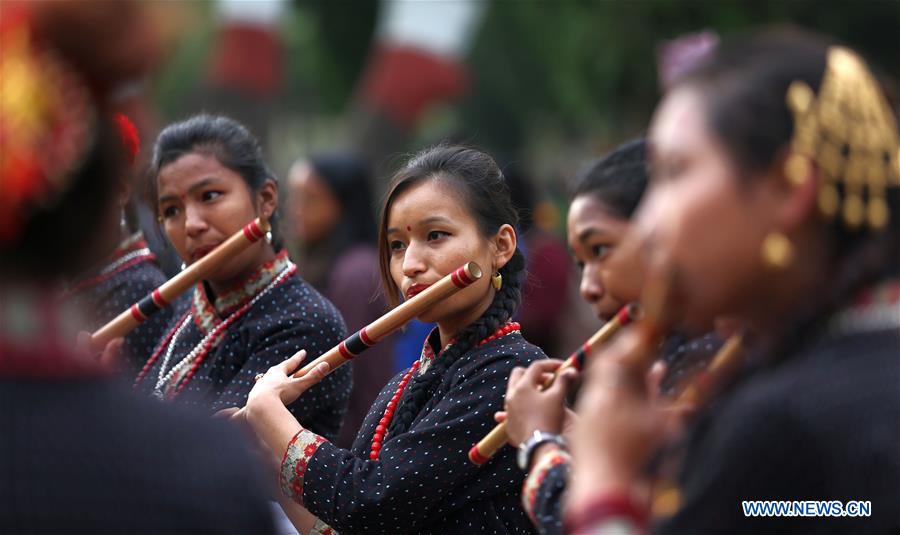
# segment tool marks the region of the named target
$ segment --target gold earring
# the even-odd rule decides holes
[[[762,257],[765,264],[770,267],[778,269],[784,269],[792,263],[793,259],[793,246],[790,240],[784,234],[774,231],[767,234],[762,244],[761,251]]]
[[[495,273],[491,278],[491,283],[495,290],[499,291],[501,289],[502,285],[502,276],[499,272],[495,272]]]

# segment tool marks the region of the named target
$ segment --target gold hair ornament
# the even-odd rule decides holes
[[[833,47],[828,51],[827,64],[818,96],[804,83],[796,80],[789,86],[786,99],[794,117],[794,134],[791,144],[792,153],[785,165],[785,173],[791,183],[798,184],[806,180],[812,161],[820,168],[818,205],[822,214],[830,219],[840,213],[846,226],[854,230],[865,223],[873,230],[885,229],[889,219],[889,209],[885,198],[887,188],[900,186],[900,154],[896,119],[882,92],[879,84],[858,55],[847,48]]]

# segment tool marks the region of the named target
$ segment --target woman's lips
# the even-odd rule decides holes
[[[218,246],[216,245],[209,245],[207,246],[203,246],[196,249],[191,253],[191,257],[192,261],[196,261],[200,259],[213,250]]]
[[[429,287],[430,287],[430,284],[414,284],[409,287],[406,293],[406,298],[409,299],[420,293]]]

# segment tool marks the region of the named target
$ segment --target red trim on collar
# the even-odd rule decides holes
[[[67,298],[104,282],[133,266],[146,262],[156,260],[156,255],[151,252],[136,257],[122,264],[109,272],[103,273],[102,271],[113,265],[118,261],[128,254],[147,248],[147,243],[140,231],[122,241],[116,248],[107,258],[103,267],[98,275],[76,282],[65,292],[64,297]]]
[[[41,330],[31,335],[25,334],[18,336],[10,332],[0,332],[0,378],[62,379],[67,378],[105,375],[107,371],[95,356],[76,352],[73,348],[76,340],[66,338],[60,317],[61,312],[52,293],[44,291],[30,300],[22,313],[32,313],[32,320],[38,320]]]
[[[216,296],[216,304],[210,298],[203,281],[199,282],[195,288],[191,309],[194,316],[193,321],[204,334],[208,332],[221,322],[223,317],[238,309],[250,300],[281,272],[282,266],[286,267],[290,262],[287,250],[283,249],[271,260],[259,266],[242,281],[235,284]],[[228,301],[227,306],[220,311],[215,305]]]

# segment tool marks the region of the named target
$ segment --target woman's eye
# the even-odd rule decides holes
[[[202,195],[202,200],[205,201],[210,201],[215,199],[221,195],[221,192],[217,191],[205,191]]]
[[[439,239],[451,235],[447,232],[441,231],[430,231],[427,236],[428,241],[431,241]]]
[[[685,163],[680,159],[678,160],[667,160],[654,165],[650,168],[651,176],[659,179],[666,180],[670,180],[676,178],[685,171]]]
[[[168,219],[177,215],[179,211],[177,207],[173,206],[167,206],[162,211],[162,218]]]
[[[401,250],[405,248],[405,244],[401,241],[397,240],[392,240],[389,244],[390,249],[393,251],[397,251]]]
[[[601,244],[597,244],[592,246],[591,250],[594,257],[597,258],[603,258],[611,251],[612,247],[608,245]]]

